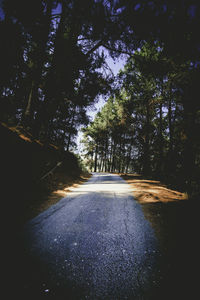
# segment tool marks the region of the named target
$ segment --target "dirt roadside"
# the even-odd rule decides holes
[[[154,229],[163,251],[172,252],[177,248],[177,241],[182,234],[186,229],[185,219],[189,209],[190,205],[187,194],[169,188],[164,184],[159,181],[147,179],[139,175],[135,174],[120,174],[122,178],[130,184],[135,200],[141,204],[144,214],[145,218],[149,221]]]
[[[181,192],[170,188],[163,184],[159,181],[147,179],[135,174],[120,174],[122,178],[126,180],[130,184],[135,200],[141,204],[145,217],[151,224],[157,237],[161,253],[160,262],[160,272],[163,279],[163,290],[168,291],[165,295],[161,294],[161,299],[185,299],[191,299],[189,294],[196,290],[197,272],[197,267],[196,263],[199,258],[198,248],[199,249],[197,237],[198,236],[199,220],[199,216],[198,201],[193,201],[187,198],[187,194]]]
[[[36,216],[40,213],[47,209],[51,206],[57,203],[58,201],[67,196],[67,194],[71,192],[72,190],[73,189],[87,181],[91,176],[91,174],[87,173],[81,175],[74,178],[74,177],[68,175],[60,174],[59,173],[55,175],[53,180],[50,180],[48,188],[46,191],[37,191],[35,196],[33,195],[31,199],[29,201],[25,209],[23,218],[25,222]]]

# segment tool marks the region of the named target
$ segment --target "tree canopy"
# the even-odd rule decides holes
[[[194,191],[198,185],[200,157],[199,152],[200,148],[198,135],[200,107],[198,98],[200,71],[200,38],[198,32],[200,25],[200,3],[196,0],[167,1],[163,0],[114,0],[29,0],[3,0],[0,24],[1,41],[0,48],[0,120],[7,123],[22,126],[27,129],[37,138],[46,143],[53,143],[67,150],[71,149],[80,126],[84,126],[84,138],[87,160],[94,170],[126,172],[133,171],[141,172],[148,176],[155,175],[169,180],[176,179],[189,191]],[[124,54],[127,59],[125,67],[115,78],[110,74],[101,71],[106,65],[105,49],[114,60]],[[92,123],[88,121],[87,110],[97,100],[99,95],[104,95],[109,99]]]
[[[197,97],[197,78],[200,78],[200,70],[198,66],[193,68],[190,61],[185,61],[179,64],[171,56],[167,56],[162,48],[156,43],[145,43],[142,48],[135,52],[128,60],[124,68],[119,74],[117,79],[117,88],[94,120],[84,131],[85,156],[88,164],[93,171],[128,172],[137,172],[146,176],[162,179],[166,182],[175,184],[189,192],[197,192],[200,172],[200,162],[199,158],[200,142],[198,135],[200,123],[200,104]]]

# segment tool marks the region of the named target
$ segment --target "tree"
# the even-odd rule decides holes
[[[65,103],[69,100],[74,103],[75,110],[84,112],[84,108],[92,104],[99,93],[106,93],[111,80],[104,76],[98,71],[105,62],[104,54],[98,49],[102,44],[103,35],[105,43],[108,39],[108,35],[109,29],[106,21],[100,26],[97,20],[106,18],[110,22],[108,15],[109,11],[102,1],[98,1],[88,0],[87,3],[78,0],[64,1],[55,1],[51,0],[35,1],[31,0],[27,6],[27,1],[21,0],[14,1],[10,0],[5,0],[4,4],[5,18],[2,22],[1,27],[3,32],[10,28],[10,43],[13,35],[21,37],[14,40],[17,51],[13,52],[13,47],[2,71],[2,86],[0,90],[2,100],[4,107],[8,102],[8,98],[14,99],[17,106],[11,105],[10,113],[15,123],[19,122],[36,136],[47,142],[54,140],[54,124],[57,129],[57,136],[62,135],[63,128],[57,128],[59,123],[61,127],[62,122],[54,120],[59,117],[71,120],[68,116],[71,112],[71,107]],[[73,121],[69,126],[65,126],[65,130],[76,132],[76,128],[81,123]],[[8,78],[7,80],[4,72],[10,64]],[[71,134],[67,134],[70,136],[66,142],[68,149],[71,139]],[[6,47],[2,46],[2,58],[6,51]],[[85,11],[85,3],[89,9]],[[16,102],[17,96],[20,102]],[[83,122],[88,118],[84,117]],[[14,81],[17,85],[13,86]],[[54,12],[57,7],[57,13]]]

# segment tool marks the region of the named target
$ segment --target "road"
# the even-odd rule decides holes
[[[26,260],[25,266],[21,272],[25,275],[21,283],[22,293],[34,299],[134,299],[153,299],[155,291],[159,284],[159,271],[157,264],[160,255],[156,238],[153,230],[150,224],[144,217],[141,206],[134,200],[129,186],[119,175],[104,173],[95,173],[87,182],[75,189],[65,198],[32,220],[27,224],[23,233],[24,249]]]

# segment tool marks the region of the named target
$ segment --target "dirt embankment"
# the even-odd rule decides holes
[[[162,299],[181,299],[180,295],[183,287],[188,287],[188,291],[193,290],[195,286],[197,270],[196,263],[199,258],[199,249],[197,236],[199,235],[198,231],[199,225],[199,216],[198,201],[189,200],[186,194],[170,188],[160,182],[155,180],[151,180],[135,174],[122,174],[121,176],[130,184],[132,189],[134,198],[141,204],[145,217],[151,224],[157,237],[161,253],[160,264],[161,272],[163,279],[162,283],[164,287],[164,290],[168,290],[169,295],[162,295]],[[189,296],[184,295],[189,300]]]
[[[36,206],[34,201],[34,204],[33,202],[29,210],[29,214],[26,215],[27,219],[29,219],[37,215],[50,207],[50,206],[55,204],[60,200],[65,197],[70,193],[72,189],[87,181],[91,176],[92,175],[88,173],[80,174],[81,175],[75,177],[62,173],[57,172],[54,176],[54,177],[53,183],[51,183],[51,190],[40,197],[38,202]]]
[[[77,157],[73,153],[61,150],[57,146],[50,144],[44,144],[40,141],[35,139],[32,135],[21,127],[12,127],[0,122],[1,150],[0,156],[1,176],[1,196],[3,205],[3,209],[6,213],[6,217],[16,226],[22,224],[42,211],[58,201],[64,196],[69,186],[83,182],[90,174],[83,174]]]
[[[168,187],[164,184],[157,180],[148,179],[136,174],[121,174],[121,177],[127,181],[131,186],[133,193],[134,198],[141,204],[145,217],[149,220],[153,227],[160,241],[163,248],[167,247],[166,243],[170,240],[175,242],[176,238],[175,232],[180,226],[180,224],[184,223],[185,214],[187,214],[188,208],[190,206],[187,194]]]
[[[134,196],[139,202],[143,204],[148,203],[154,203],[158,202],[165,203],[179,201],[188,199],[187,193],[183,193],[176,190],[171,190],[173,189],[169,188],[164,184],[159,181],[155,180],[146,179],[139,175],[135,174],[122,174],[121,176],[131,185],[133,192]]]

